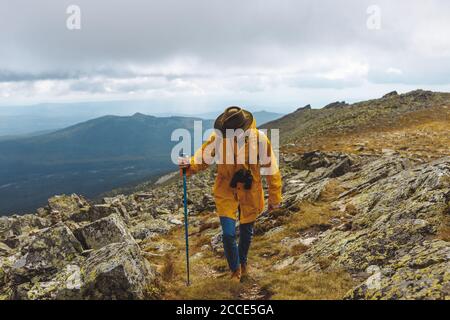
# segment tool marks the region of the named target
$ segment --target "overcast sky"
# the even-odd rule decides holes
[[[327,1],[287,0],[171,0],[151,1],[129,0],[125,1],[103,0],[0,0],[0,105],[32,104],[43,102],[113,100],[133,99],[146,100],[159,111],[188,112],[203,112],[235,104],[286,112],[309,103],[316,107],[338,100],[354,101],[377,97],[393,89],[403,92],[419,88],[450,92],[450,0],[398,0],[394,1],[334,0]],[[69,30],[66,25],[68,17],[66,10],[73,3],[81,8],[81,30]],[[374,12],[367,8],[375,4],[380,11],[379,29],[373,28]]]

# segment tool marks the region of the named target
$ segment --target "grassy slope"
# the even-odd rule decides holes
[[[347,152],[348,153],[380,153],[385,149],[392,149],[406,156],[423,159],[435,159],[449,154],[450,146],[450,125],[450,93],[434,93],[418,90],[406,94],[362,102],[336,109],[317,109],[299,111],[267,124],[263,127],[270,128],[280,128],[282,143],[282,151],[289,152],[305,152],[314,150]]]

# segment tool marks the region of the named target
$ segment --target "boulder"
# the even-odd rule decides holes
[[[82,251],[82,247],[79,241],[75,237],[68,227],[62,223],[60,223],[53,227],[41,230],[32,237],[28,245],[23,247],[19,256],[12,267],[13,283],[20,283],[27,282],[36,276],[42,279],[48,278],[70,262],[79,260]]]
[[[51,279],[47,281],[39,282],[34,283],[26,292],[26,295],[21,297],[22,299],[37,300],[47,300],[52,299],[65,300],[82,299],[82,287],[83,283],[82,279],[81,270],[79,266],[75,264],[70,264],[66,266]]]
[[[151,292],[154,292],[155,271],[150,267],[148,262],[143,257],[138,246],[128,242],[122,242],[120,243],[113,243],[93,252],[82,266],[81,272],[84,276],[83,283],[82,295],[84,299],[142,299],[151,297]]]
[[[334,102],[327,105],[322,108],[325,109],[331,109],[344,107],[350,105],[344,101],[339,102],[339,101],[335,102]]]
[[[170,210],[166,208],[161,207],[157,207],[155,210],[156,215],[164,215],[171,214],[171,210]]]
[[[48,207],[50,214],[51,219],[54,221],[63,221],[71,217],[74,213],[78,213],[81,208],[86,207],[90,207],[86,200],[75,194],[69,196],[65,195],[58,195],[53,197],[48,200]]]
[[[137,299],[154,298],[158,289],[155,272],[141,253],[140,249],[136,244],[125,242],[113,243],[91,252],[88,258],[75,264],[67,264],[51,277],[41,281],[36,281],[19,284],[15,287],[13,299],[41,300],[50,299],[93,299],[97,300],[118,299]]]
[[[113,213],[117,212],[114,207],[110,204],[98,204],[83,208],[71,215],[70,219],[76,222],[93,222],[97,220],[108,216]]]
[[[414,101],[415,102],[426,102],[433,97],[433,92],[431,91],[419,89],[400,95],[404,98],[410,99]]]
[[[303,107],[301,107],[297,108],[295,112],[301,112],[307,110],[311,110],[312,108],[310,104],[308,104]]]
[[[388,98],[394,97],[398,96],[398,92],[397,91],[393,91],[391,92],[390,92],[386,94],[383,96],[382,97],[383,99]]]
[[[74,231],[76,238],[78,239],[85,249],[98,249],[111,243],[126,242],[134,242],[134,239],[120,216],[116,214],[112,214],[104,218],[98,220],[79,228]]]
[[[171,229],[175,227],[175,224],[168,221],[163,219],[151,218],[144,221],[137,223],[135,226],[129,227],[133,237],[136,239],[142,240],[146,238],[151,237],[154,235],[163,234],[167,234]]]
[[[27,235],[29,234],[21,234],[21,235],[9,237],[4,240],[3,239],[3,243],[10,247],[12,249],[16,250],[20,250],[20,248],[27,244],[27,243],[30,239],[31,238]]]
[[[292,161],[290,165],[295,169],[301,170],[303,177],[307,181],[315,181],[326,178],[333,178],[341,176],[345,174],[351,170],[355,160],[351,156],[344,154],[335,152],[331,153],[326,153],[318,151],[311,151],[303,154],[295,160]]]
[[[4,240],[18,236],[31,231],[40,229],[45,228],[51,225],[50,220],[38,216],[33,214],[25,214],[27,215],[20,216],[16,215],[8,217],[0,217],[0,240]]]

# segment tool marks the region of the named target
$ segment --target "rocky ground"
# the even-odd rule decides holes
[[[352,286],[343,297],[349,299],[385,298],[402,299],[441,299],[450,297],[450,251],[448,228],[450,189],[450,158],[446,157],[424,164],[395,156],[357,156],[338,153],[311,152],[284,156],[284,203],[282,209],[261,216],[257,222],[254,253],[267,263],[260,262],[265,274],[255,269],[255,276],[266,278],[273,272],[286,272],[290,274],[344,272],[350,276]],[[167,256],[177,254],[180,279],[183,275],[182,203],[179,180],[143,193],[104,199],[102,204],[91,204],[78,195],[58,196],[49,199],[48,206],[31,215],[6,217],[0,218],[0,280],[2,297],[9,299],[134,299],[170,297],[165,281],[168,271]],[[220,278],[226,274],[225,265],[218,262],[222,257],[220,234],[211,197],[203,191],[209,187],[214,174],[207,172],[190,180],[189,187],[193,278]],[[269,284],[253,279],[251,285],[238,293],[243,298],[266,298],[277,294]],[[217,259],[208,270],[195,267],[198,261],[204,257],[206,261]],[[273,246],[262,248],[256,244],[260,240],[273,242]],[[308,206],[316,205],[315,217],[308,213]],[[297,249],[284,252],[278,246]],[[175,282],[173,275],[169,275],[168,283]]]
[[[210,189],[214,178],[214,168],[188,179],[192,286],[185,287],[185,261],[181,178],[176,174],[171,174],[154,185],[143,185],[136,193],[104,198],[101,204],[91,203],[79,195],[57,196],[49,199],[47,206],[33,214],[0,217],[0,299],[172,299],[176,298],[297,299],[450,299],[450,153],[448,119],[442,115],[437,120],[416,122],[382,131],[373,130],[317,142],[308,151],[298,140],[285,144],[280,155],[283,178],[283,205],[279,210],[263,214],[257,219],[254,240],[250,255],[251,276],[240,285],[230,284],[222,248],[220,230]]]

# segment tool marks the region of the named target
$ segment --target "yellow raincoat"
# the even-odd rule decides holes
[[[264,210],[264,194],[262,182],[261,168],[270,169],[270,174],[266,176],[269,192],[268,202],[272,205],[278,205],[281,201],[281,177],[276,159],[269,140],[264,133],[256,129],[256,123],[254,120],[250,128],[252,134],[245,141],[244,149],[233,148],[234,163],[230,164],[224,161],[217,164],[217,174],[213,191],[218,215],[236,219],[239,205],[240,209],[240,223],[247,223],[254,222],[259,214]],[[207,168],[209,164],[205,162],[203,157],[205,150],[212,149],[211,143],[216,143],[216,135],[214,132],[194,155],[190,160],[190,166],[187,170],[187,175],[191,175]],[[241,169],[247,169],[251,171],[253,178],[253,183],[250,190],[245,190],[242,183],[238,183],[236,188],[230,187],[230,182],[235,173]],[[251,161],[248,159],[255,159],[250,150],[254,146],[258,147],[258,143],[248,143],[248,139],[252,139],[252,137],[264,142],[267,146],[266,150],[267,154],[265,162],[261,164],[260,157],[257,150],[254,154],[257,154],[258,161]],[[220,139],[218,149],[223,151],[223,159],[226,159],[227,144],[231,145],[228,138]],[[236,161],[237,156],[243,149],[245,152],[245,161]]]

